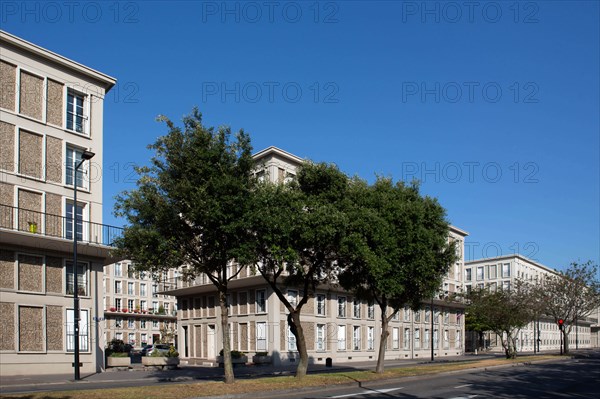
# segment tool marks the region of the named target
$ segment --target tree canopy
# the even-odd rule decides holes
[[[224,126],[217,129],[203,127],[201,114],[195,108],[192,113],[183,119],[183,128],[178,127],[165,117],[158,118],[168,126],[168,133],[148,147],[156,153],[151,159],[150,166],[135,169],[139,175],[136,189],[122,193],[117,198],[115,214],[126,218],[128,222],[122,238],[116,243],[122,253],[135,261],[137,268],[158,273],[169,269],[182,267],[187,276],[192,278],[201,274],[205,274],[218,290],[221,309],[226,382],[233,382],[233,372],[229,348],[229,330],[226,298],[229,280],[237,273],[228,274],[228,266],[236,260],[237,271],[248,262],[248,244],[253,238],[246,222],[253,182],[254,164],[249,136],[240,130],[232,141],[230,129]]]

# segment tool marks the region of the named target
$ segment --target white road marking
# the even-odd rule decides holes
[[[474,398],[480,395],[467,395],[469,396],[464,396],[456,397],[448,398],[451,399],[469,399]]]
[[[474,384],[465,384],[463,385],[462,385],[454,387],[456,389],[467,387],[472,385]]]
[[[331,399],[343,398],[347,397],[351,397],[359,395],[365,395],[378,394],[391,392],[393,391],[402,389],[404,387],[398,387],[396,388],[392,388],[376,390],[370,390],[362,389],[366,392],[360,393],[356,393],[341,395],[329,397]]]

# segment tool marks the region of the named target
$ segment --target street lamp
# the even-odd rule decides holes
[[[73,295],[74,319],[74,380],[80,380],[79,344],[79,331],[80,311],[78,291],[77,244],[77,174],[84,161],[89,160],[94,157],[95,153],[85,150],[81,156],[81,160],[76,165],[74,169],[73,188],[74,192],[73,197],[73,210],[72,214],[73,232],[73,279],[74,291]]]

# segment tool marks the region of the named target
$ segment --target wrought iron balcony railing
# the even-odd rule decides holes
[[[0,229],[7,229],[50,237],[68,239],[73,240],[73,218],[10,206],[0,204]],[[77,238],[79,242],[110,246],[114,246],[115,240],[121,236],[123,232],[123,228],[83,220],[78,218],[76,221],[77,225]]]

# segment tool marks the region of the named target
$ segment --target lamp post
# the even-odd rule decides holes
[[[73,197],[73,211],[72,215],[73,231],[73,284],[74,288],[73,292],[74,332],[74,380],[80,380],[79,342],[79,331],[80,311],[78,291],[78,279],[77,256],[77,178],[77,174],[84,161],[89,160],[96,154],[86,150],[82,152],[81,160],[76,165],[74,169],[73,184],[73,188],[74,192]]]
[[[435,361],[434,360],[434,298],[432,295],[430,312],[431,320],[431,362]]]

